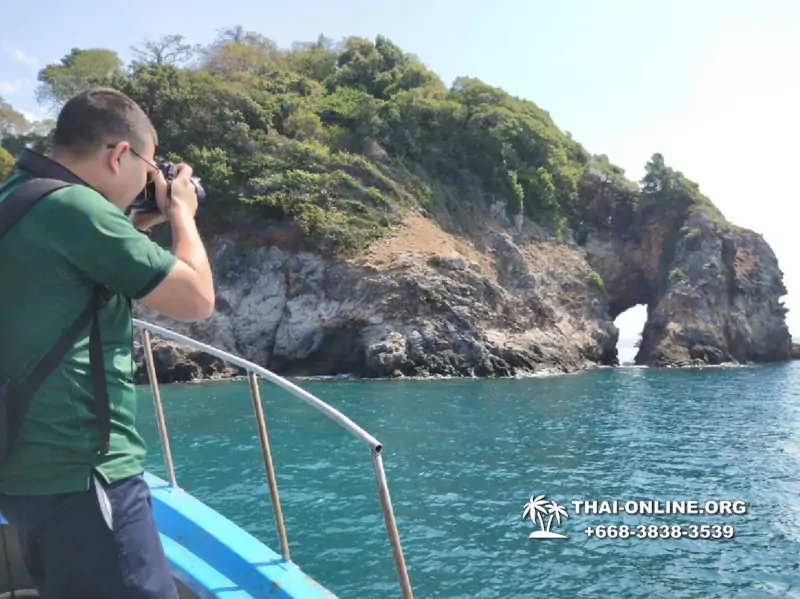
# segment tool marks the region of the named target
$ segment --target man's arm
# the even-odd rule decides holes
[[[186,321],[206,319],[212,312],[214,304],[213,284],[206,254],[195,225],[190,203],[178,201],[173,202],[169,213],[173,232],[175,256],[139,232],[121,210],[95,191],[82,186],[72,186],[54,193],[47,201],[49,221],[46,238],[49,247],[63,258],[67,264],[94,284],[100,284],[131,299],[142,300],[148,306],[173,318]]]
[[[182,202],[173,200],[169,215],[173,244],[173,252],[177,260],[169,274],[156,288],[140,300],[142,304],[178,320],[201,320],[210,317],[214,310],[215,298],[212,275],[207,255],[195,224],[194,217],[189,207]]]
[[[192,169],[188,165],[180,164],[176,166],[177,174],[168,193],[167,184],[161,172],[157,172],[154,180],[156,201],[161,215],[132,215],[133,222],[140,220],[158,222],[167,218],[170,222],[173,244],[173,253],[178,260],[167,277],[140,300],[144,305],[177,320],[191,321],[207,319],[213,313],[215,300],[212,275],[207,255],[194,220],[197,208],[196,189],[191,181]]]

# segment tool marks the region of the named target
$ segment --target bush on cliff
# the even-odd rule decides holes
[[[384,234],[411,208],[466,214],[482,213],[498,200],[504,200],[509,217],[521,212],[559,234],[566,224],[580,232],[581,227],[628,223],[637,208],[638,190],[606,156],[593,156],[555,125],[549,114],[530,101],[522,100],[470,77],[459,77],[449,89],[426,66],[381,35],[374,42],[353,36],[336,45],[323,37],[285,49],[259,34],[236,27],[223,31],[209,47],[191,46],[179,34],[144,42],[136,51],[136,59],[125,68],[115,52],[103,49],[74,49],[59,62],[40,70],[38,98],[56,107],[79,90],[98,83],[123,90],[145,108],[159,132],[159,158],[190,162],[207,189],[208,199],[199,212],[201,227],[208,233],[238,232],[255,241],[275,241],[276,230],[295,232],[294,240],[326,251],[355,250]],[[26,143],[46,148],[47,136],[23,131],[2,136],[2,146],[14,154]],[[677,176],[660,161],[660,178]],[[682,183],[681,190],[692,195],[696,189]]]

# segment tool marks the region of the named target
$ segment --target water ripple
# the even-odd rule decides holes
[[[391,381],[303,382],[384,441],[387,474],[415,595],[422,598],[477,599],[587,598],[758,599],[781,597],[800,599],[800,363],[774,367],[669,371],[646,369],[609,369],[575,376],[517,381]],[[399,594],[367,450],[312,409],[265,385],[263,393],[283,510],[293,556],[305,571],[342,597],[388,598]],[[163,392],[179,484],[275,548],[277,542],[246,382],[166,387]],[[576,515],[569,502],[574,499],[747,500],[748,514],[721,516]],[[737,533],[731,540],[591,539],[582,531],[601,524],[665,524],[693,525],[730,523]],[[543,493],[567,506],[569,512],[560,529],[569,539],[540,541],[527,539],[534,526],[520,516],[530,495]],[[148,465],[157,474],[164,475],[150,404],[142,400],[142,429],[151,445]]]

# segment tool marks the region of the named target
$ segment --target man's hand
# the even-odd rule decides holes
[[[140,231],[147,231],[153,227],[166,221],[166,217],[160,210],[154,211],[143,211],[131,210],[130,219],[136,229]]]
[[[168,198],[166,182],[160,172],[154,180],[156,199],[159,208],[169,221],[172,235],[173,252],[178,260],[166,279],[142,300],[143,304],[172,318],[180,320],[193,321],[206,319],[214,312],[215,296],[212,274],[207,255],[196,226],[195,217],[198,202],[195,187],[191,180],[192,168],[180,163],[176,168],[177,173],[171,184],[171,193]]]
[[[156,174],[154,181],[156,202],[161,212],[171,219],[171,215],[175,210],[188,211],[190,217],[194,218],[197,210],[198,201],[194,184],[191,180],[192,168],[184,163],[176,166],[177,175],[172,181],[170,197],[167,193],[167,183],[160,171]]]

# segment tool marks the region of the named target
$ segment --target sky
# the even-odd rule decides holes
[[[219,29],[241,24],[287,47],[294,41],[313,41],[321,34],[337,40],[353,34],[373,39],[380,33],[422,60],[449,85],[457,76],[472,76],[536,103],[590,152],[606,155],[632,179],[639,180],[652,153],[661,152],[668,164],[696,182],[731,222],[762,233],[777,255],[787,288],[788,323],[793,336],[800,337],[800,260],[794,259],[798,229],[792,217],[799,194],[788,176],[795,165],[794,145],[800,134],[800,0],[526,0],[336,0],[294,0],[280,3],[251,0],[198,0],[166,10],[137,10],[131,5],[113,5],[104,0],[39,1],[35,13],[25,3],[9,2],[0,25],[0,96],[30,116],[45,116],[34,95],[38,69],[58,61],[74,47],[114,49],[126,63],[131,57],[130,47],[144,39],[180,32],[192,43],[210,43]],[[647,318],[643,307],[636,307],[616,319],[622,338],[635,338]]]

